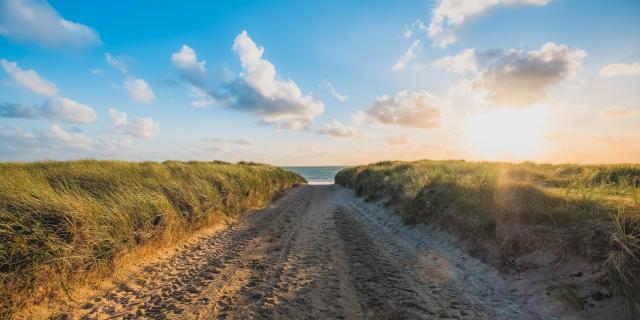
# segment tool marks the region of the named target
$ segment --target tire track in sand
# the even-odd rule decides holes
[[[185,246],[171,257],[149,265],[123,283],[81,302],[69,304],[66,308],[68,317],[86,319],[364,319],[497,319],[522,318],[518,310],[496,313],[493,306],[481,303],[457,289],[458,284],[448,284],[416,268],[412,262],[420,258],[421,252],[393,244],[399,239],[366,216],[368,212],[359,209],[363,204],[343,188],[336,186],[304,186],[291,191],[269,208],[253,214],[225,230]]]

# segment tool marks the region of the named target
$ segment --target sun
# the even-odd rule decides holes
[[[468,118],[465,124],[464,138],[474,156],[483,160],[516,161],[533,160],[539,156],[543,149],[545,122],[547,108],[541,106],[528,109],[498,109],[476,114]]]

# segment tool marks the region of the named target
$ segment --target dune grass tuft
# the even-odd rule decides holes
[[[525,255],[539,249],[556,250],[558,258],[568,254],[579,255],[591,262],[602,264],[608,271],[608,280],[614,292],[625,298],[632,314],[640,311],[640,165],[558,165],[525,163],[519,164],[503,163],[423,160],[412,162],[390,161],[348,168],[336,174],[336,183],[348,187],[369,200],[382,201],[396,208],[407,223],[432,223],[459,236],[475,246],[488,242],[497,248],[497,254],[504,259]]]
[[[237,218],[248,209],[263,207],[292,186],[305,182],[301,176],[275,167],[253,163],[232,164],[221,162],[178,162],[174,161],[135,163],[116,161],[83,160],[70,162],[0,163],[0,318],[8,317],[26,302],[41,299],[87,273],[111,270],[115,257],[140,246],[154,242],[168,244],[178,241],[199,228],[209,225],[223,218]]]

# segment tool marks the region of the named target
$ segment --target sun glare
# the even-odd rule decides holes
[[[477,114],[468,118],[465,127],[465,139],[475,157],[485,160],[501,160],[510,161],[533,160],[543,151],[544,120],[548,108],[542,107],[527,109],[499,109]]]

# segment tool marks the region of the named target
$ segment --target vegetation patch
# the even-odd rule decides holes
[[[424,160],[412,162],[389,161],[347,168],[337,174],[336,183],[350,188],[368,200],[381,201],[397,209],[407,223],[431,223],[457,235],[467,242],[477,256],[487,259],[487,247],[496,248],[492,252],[499,265],[514,269],[529,267],[516,264],[517,258],[542,250],[555,250],[558,264],[570,256],[578,256],[605,269],[603,282],[609,285],[614,293],[626,299],[629,310],[633,313],[640,311],[640,190],[640,165],[558,165],[525,163],[519,164],[505,163]]]
[[[112,269],[115,258],[145,244],[169,245],[176,242],[198,229],[227,218],[236,219],[249,209],[264,207],[289,188],[306,182],[301,176],[272,166],[252,163],[198,162],[157,162],[134,163],[119,161],[100,161],[86,160],[67,162],[14,163],[0,163],[0,318],[8,317],[27,302],[41,299],[92,272],[105,273]]]

